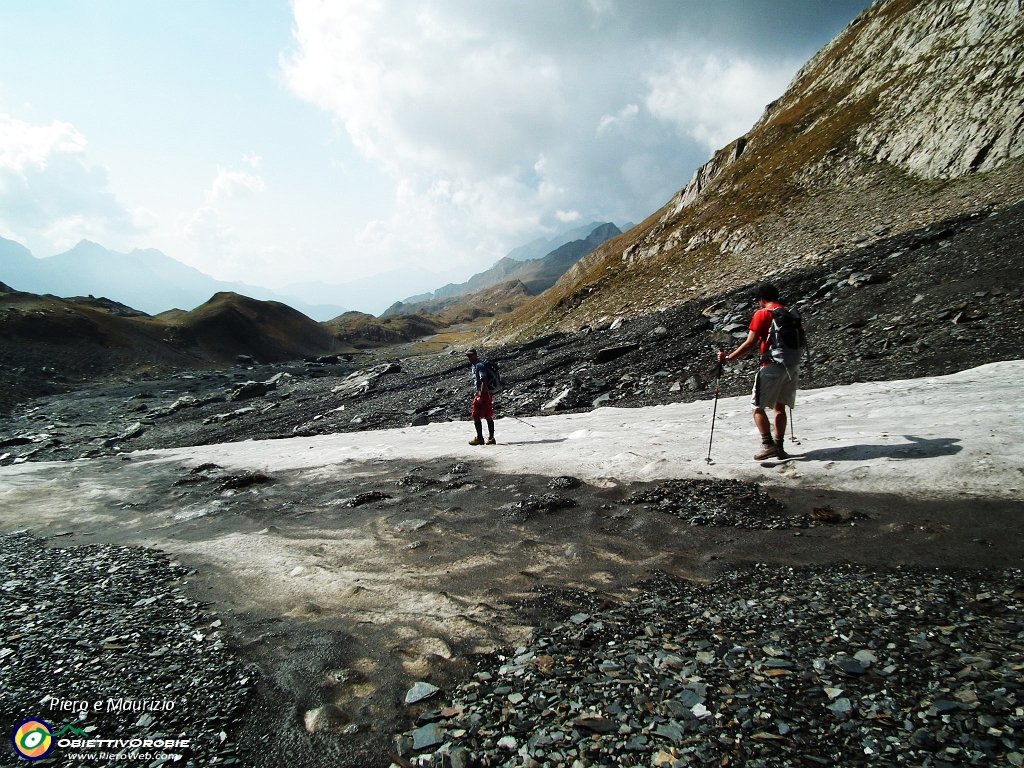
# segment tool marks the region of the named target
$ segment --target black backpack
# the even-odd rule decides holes
[[[802,360],[806,344],[806,334],[802,325],[802,318],[796,310],[779,307],[771,310],[772,320],[768,342],[761,362],[772,362],[788,366],[796,365]]]
[[[490,393],[495,394],[501,391],[502,386],[499,363],[495,361],[483,361],[484,370],[486,377],[487,388]]]

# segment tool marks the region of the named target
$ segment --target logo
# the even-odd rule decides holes
[[[15,750],[19,755],[28,760],[35,760],[45,757],[53,747],[53,734],[50,726],[45,721],[37,719],[29,719],[20,723],[16,728],[11,737],[12,744]]]

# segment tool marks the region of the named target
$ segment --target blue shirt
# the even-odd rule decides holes
[[[481,384],[487,380],[486,368],[482,360],[472,364],[472,368],[475,390],[479,392],[481,389]]]

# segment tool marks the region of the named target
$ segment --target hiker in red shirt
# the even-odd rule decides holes
[[[762,449],[753,458],[759,461],[771,458],[789,458],[784,449],[784,437],[787,424],[785,406],[794,407],[800,372],[799,363],[789,365],[773,361],[771,344],[773,317],[772,310],[785,309],[779,302],[779,291],[773,284],[765,283],[758,288],[756,296],[760,309],[755,312],[748,328],[748,336],[738,348],[729,354],[719,350],[718,357],[719,363],[742,358],[757,346],[761,356],[761,365],[755,377],[751,404],[753,411],[753,419],[762,437]],[[775,436],[772,440],[771,424],[765,408],[774,408]],[[800,327],[800,347],[804,346]]]

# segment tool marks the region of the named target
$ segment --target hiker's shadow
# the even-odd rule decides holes
[[[794,457],[802,460],[817,461],[861,461],[879,458],[887,458],[895,460],[906,460],[955,455],[964,449],[956,438],[944,438],[926,439],[904,434],[904,437],[909,443],[857,445],[830,448],[815,449]]]
[[[503,445],[529,445],[533,444],[556,443],[564,442],[567,438],[550,438],[548,439],[517,441],[503,441]]]

